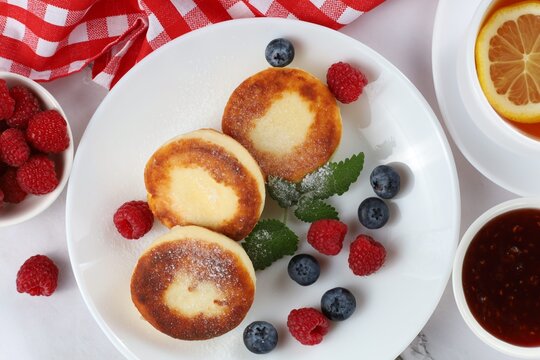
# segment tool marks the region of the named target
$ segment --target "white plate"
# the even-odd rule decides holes
[[[273,19],[253,19],[222,23],[190,33],[156,51],[127,74],[108,95],[94,115],[79,146],[68,191],[67,208],[68,247],[74,272],[84,300],[104,332],[124,355],[131,359],[243,359],[256,357],[245,349],[242,339],[243,328],[253,320],[268,320],[278,328],[281,343],[264,359],[394,359],[414,338],[434,311],[449,277],[453,256],[457,245],[459,222],[459,192],[454,162],[439,123],[427,103],[413,85],[389,62],[362,44],[338,32],[303,22]],[[361,100],[343,107],[344,137],[335,157],[341,159],[359,151],[365,151],[366,161],[363,173],[345,196],[331,199],[350,229],[343,252],[334,258],[321,256],[322,275],[316,284],[302,288],[288,278],[286,267],[289,257],[280,260],[258,274],[256,300],[246,319],[238,328],[223,336],[209,341],[191,342],[175,340],[160,333],[143,320],[131,302],[129,288],[131,272],[141,251],[167,229],[156,222],[153,230],[140,241],[126,241],[117,234],[112,222],[112,214],[123,201],[144,198],[143,168],[151,153],[170,137],[202,127],[220,128],[222,111],[230,93],[246,77],[267,67],[264,57],[265,45],[275,37],[288,37],[296,45],[296,57],[292,65],[305,69],[323,80],[329,64],[342,60],[361,66],[371,82]],[[361,230],[356,214],[357,207],[364,198],[374,195],[368,183],[370,171],[380,163],[397,163],[405,174],[403,190],[396,199],[389,201],[393,218],[383,229],[367,232],[382,242],[388,250],[388,262],[377,274],[363,278],[354,276],[347,266],[348,244]],[[302,346],[287,333],[286,319],[290,309],[308,306],[319,307],[321,294],[337,285],[347,287],[357,296],[358,306],[353,316],[345,322],[334,324],[321,344],[313,347]],[[304,241],[308,226],[289,217],[288,221],[302,240],[299,252],[317,253]]]
[[[483,116],[479,114],[471,114],[467,112],[460,96],[457,78],[457,57],[460,52],[468,25],[471,20],[480,0],[440,0],[437,10],[434,28],[432,51],[433,74],[436,93],[440,108],[445,124],[458,147],[471,164],[475,167],[485,176],[498,185],[512,192],[522,196],[531,196],[540,194],[540,187],[538,181],[540,177],[540,157],[534,157],[525,152],[512,152],[484,135],[474,122],[471,116]]]

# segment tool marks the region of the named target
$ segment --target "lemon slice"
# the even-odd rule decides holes
[[[490,104],[503,118],[522,123],[535,123],[540,122],[540,3],[536,1],[527,1],[504,7],[495,12],[485,23],[477,37],[475,51],[477,72],[480,84]]]

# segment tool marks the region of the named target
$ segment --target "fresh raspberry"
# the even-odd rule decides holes
[[[11,127],[21,128],[25,128],[27,126],[28,122],[33,115],[40,111],[40,106],[39,101],[36,97],[30,90],[23,86],[16,86],[10,89],[10,93],[11,97],[15,100],[15,108],[12,116],[6,120],[7,124]]]
[[[13,114],[15,107],[15,101],[10,95],[8,87],[6,81],[0,78],[0,120],[10,118]]]
[[[17,291],[20,293],[27,293],[33,296],[49,296],[57,289],[58,272],[58,268],[52,260],[46,256],[42,255],[35,255],[26,260],[18,271],[16,281]]]
[[[69,146],[70,140],[67,129],[67,125],[66,121],[58,111],[54,110],[46,110],[48,111],[39,112],[30,119],[26,131],[26,135],[29,142],[34,148],[40,151],[48,153],[59,153],[63,151]]]
[[[148,205],[145,201],[129,201],[120,206],[113,216],[113,221],[119,233],[126,239],[137,239],[143,236],[150,231],[153,225],[154,219],[153,215]]]
[[[323,340],[323,336],[326,335],[329,329],[329,320],[320,312],[313,308],[301,308],[299,309],[294,309],[289,313],[287,321],[287,326],[292,336],[302,344],[305,345],[314,345],[318,344]]]
[[[55,163],[50,159],[44,155],[35,155],[30,157],[28,161],[18,168],[17,173],[17,180],[21,188],[28,193],[36,195],[43,195],[52,192],[57,186],[59,182],[55,168]]]
[[[336,255],[341,251],[344,238],[347,232],[347,225],[338,220],[330,219],[325,219],[313,222],[310,227],[307,234],[307,241],[319,252],[326,255]]]
[[[0,136],[0,159],[9,166],[18,167],[27,161],[30,155],[30,149],[25,139],[24,133],[18,129],[11,128],[4,131]]]
[[[360,235],[350,244],[350,251],[348,260],[349,266],[355,275],[364,276],[372,274],[383,266],[386,256],[386,251],[383,245],[376,241],[372,237],[365,235]]]
[[[16,178],[17,169],[13,168],[8,168],[4,174],[0,178],[0,187],[4,194],[4,202],[9,203],[19,203],[25,199],[27,195],[26,191],[22,190]]]
[[[334,95],[338,101],[347,104],[357,100],[362,93],[364,86],[367,85],[368,81],[365,75],[360,71],[358,69],[347,63],[339,62],[330,66],[327,72],[327,83],[330,90]]]

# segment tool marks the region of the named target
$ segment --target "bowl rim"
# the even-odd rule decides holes
[[[5,71],[0,71],[0,78],[8,82],[14,82],[28,87],[40,100],[45,110],[53,109],[58,111],[62,115],[66,121],[68,134],[70,141],[68,148],[61,153],[57,155],[62,159],[63,165],[62,171],[59,175],[59,183],[53,191],[44,195],[40,195],[40,201],[37,201],[35,205],[23,212],[14,216],[7,217],[5,216],[0,216],[0,228],[18,224],[28,220],[36,216],[48,208],[59,196],[63,191],[68,181],[73,162],[74,154],[74,140],[69,121],[63,109],[54,96],[43,86],[30,78],[18,74]],[[16,206],[19,204],[4,204],[4,207],[9,206]]]
[[[534,197],[516,198],[499,204],[492,207],[479,216],[469,227],[463,235],[455,255],[452,273],[452,284],[455,302],[462,317],[467,325],[477,337],[486,344],[504,354],[525,359],[538,359],[540,356],[540,346],[534,347],[527,347],[514,345],[501,340],[490,333],[479,324],[472,314],[467,304],[464,293],[462,283],[462,268],[465,255],[472,240],[478,231],[489,221],[497,216],[512,210],[531,208],[536,209],[540,209],[540,195]]]
[[[458,72],[457,76],[462,100],[469,113],[477,115],[471,117],[478,127],[489,137],[498,141],[502,146],[516,152],[516,145],[527,151],[534,151],[536,155],[540,150],[540,139],[536,139],[526,134],[502,118],[491,105],[484,94],[479,81],[476,68],[475,51],[476,39],[489,8],[497,0],[481,0],[466,31],[463,45],[460,50],[461,54],[458,57]]]

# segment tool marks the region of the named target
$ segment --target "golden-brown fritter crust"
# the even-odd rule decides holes
[[[234,91],[230,97],[224,111],[222,121],[222,130],[246,147],[259,164],[266,179],[268,175],[278,176],[293,182],[299,181],[307,174],[315,170],[327,162],[340,143],[342,128],[340,112],[335,99],[327,87],[316,78],[303,70],[291,68],[269,68],[250,77],[240,84]],[[279,100],[286,92],[296,92],[309,106],[310,111],[315,117],[305,137],[305,141],[286,154],[275,154],[259,149],[250,137],[250,132],[254,127],[257,120],[264,116],[274,101]]]

